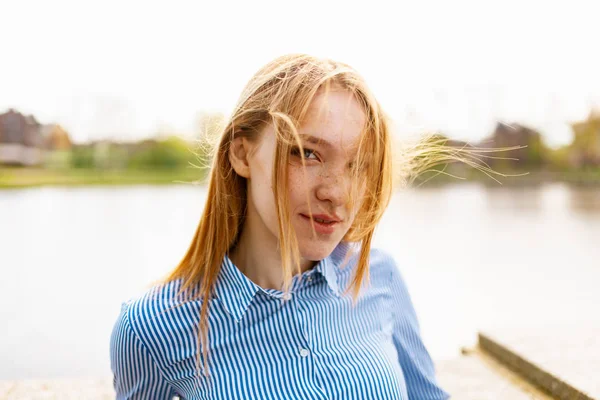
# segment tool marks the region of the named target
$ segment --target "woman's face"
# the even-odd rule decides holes
[[[351,166],[356,156],[356,149],[365,125],[365,112],[350,92],[339,89],[326,92],[319,91],[310,106],[306,118],[297,129],[304,147],[305,163],[305,171],[302,163],[298,148],[291,152],[288,179],[290,221],[297,236],[301,257],[307,261],[317,261],[329,256],[345,235],[352,224],[360,203],[358,200],[353,210],[349,209],[351,185]],[[260,228],[250,230],[278,238],[278,221],[272,187],[273,159],[276,143],[273,127],[270,125],[265,128],[248,157],[249,176],[248,183],[248,208],[247,223],[261,224]],[[311,210],[314,219],[308,218]],[[365,192],[359,191],[359,199]],[[310,207],[306,202],[310,198]]]

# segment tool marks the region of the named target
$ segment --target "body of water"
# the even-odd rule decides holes
[[[434,359],[438,360],[456,357],[461,346],[474,344],[477,330],[509,329],[534,335],[560,328],[584,329],[600,323],[600,191],[555,184],[529,188],[493,188],[464,184],[455,186],[405,191],[395,195],[385,216],[376,233],[375,245],[392,253],[405,277],[420,319],[424,339]],[[110,374],[109,337],[122,301],[144,290],[147,283],[163,275],[178,263],[188,246],[198,222],[206,196],[205,187],[175,186],[48,188],[0,191],[0,322],[0,379],[79,377],[98,377]]]

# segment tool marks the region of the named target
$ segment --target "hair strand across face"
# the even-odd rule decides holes
[[[355,274],[351,283],[354,301],[358,297],[361,286],[368,279],[369,255],[373,232],[389,202],[392,190],[392,171],[390,135],[386,118],[362,78],[349,66],[333,61],[300,54],[279,57],[258,71],[246,86],[229,120],[221,133],[214,157],[209,179],[207,201],[193,239],[184,257],[165,280],[182,279],[180,294],[185,300],[201,299],[201,308],[197,347],[202,351],[198,354],[197,367],[208,376],[208,309],[222,261],[238,240],[246,213],[247,201],[247,180],[235,173],[228,156],[233,139],[240,136],[255,142],[266,124],[272,124],[277,140],[275,149],[272,182],[278,220],[279,240],[285,291],[289,289],[294,270],[300,271],[300,255],[296,235],[289,217],[287,175],[292,147],[304,148],[297,128],[305,116],[313,99],[319,90],[347,90],[364,110],[366,121],[351,172],[353,176],[349,207],[359,205],[355,220],[342,241],[358,243],[360,251]],[[364,189],[364,196],[359,200],[355,194]],[[300,150],[302,165],[306,165],[304,155]]]

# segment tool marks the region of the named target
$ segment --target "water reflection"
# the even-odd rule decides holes
[[[405,276],[421,321],[424,338],[434,359],[453,358],[461,346],[469,344],[477,330],[500,325],[516,330],[547,323],[571,324],[598,318],[597,307],[600,303],[599,280],[600,194],[597,189],[577,188],[557,184],[530,188],[489,188],[472,184],[404,191],[394,196],[374,238],[374,245],[391,253]],[[0,264],[4,273],[0,285],[0,320],[11,329],[0,332],[0,375],[5,379],[15,378],[101,376],[109,374],[108,337],[122,301],[144,289],[145,284],[161,276],[179,261],[193,236],[206,196],[205,187],[182,186],[160,187],[80,188],[44,188],[0,192]]]
[[[570,212],[577,213],[593,218],[600,215],[600,189],[592,187],[579,186],[570,186],[560,183],[541,185],[537,187],[487,187],[485,191],[485,201],[490,211],[510,211],[518,213],[527,213]]]
[[[583,214],[600,218],[600,189],[589,187],[581,187],[579,188],[572,188],[568,191],[569,197],[568,195],[569,204],[572,210]]]
[[[496,187],[487,187],[487,190],[485,191],[486,203],[491,212],[503,210],[510,210],[515,212],[538,213],[543,210],[543,205],[545,190],[539,187],[516,187],[512,188]]]

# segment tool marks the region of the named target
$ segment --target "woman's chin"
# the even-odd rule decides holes
[[[334,250],[338,243],[328,242],[323,242],[315,243],[314,241],[305,245],[301,243],[299,245],[300,254],[304,259],[312,261],[319,261],[323,259],[328,257]]]

